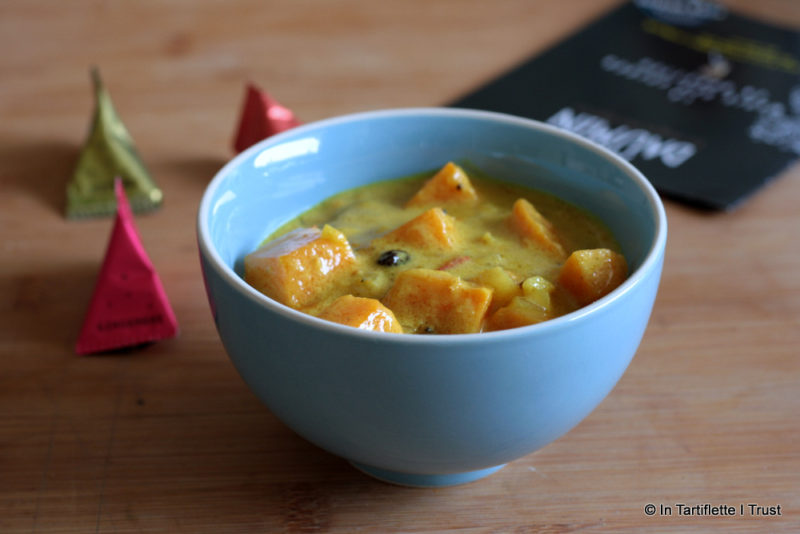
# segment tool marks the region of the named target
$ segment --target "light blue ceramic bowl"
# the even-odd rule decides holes
[[[401,109],[355,114],[306,125],[267,139],[236,157],[216,175],[204,195],[198,213],[198,238],[201,262],[212,312],[224,347],[246,383],[278,418],[304,438],[378,478],[402,484],[433,487],[478,479],[562,436],[590,413],[614,387],[636,352],[650,315],[660,277],[667,231],[664,209],[654,189],[639,172],[619,157],[578,137],[538,122],[501,114],[453,109]],[[316,319],[274,302],[247,285],[241,277],[243,258],[279,225],[335,193],[362,185],[433,169],[450,160],[467,160],[493,177],[547,190],[596,214],[612,229],[621,245],[632,274],[619,288],[590,306],[542,324],[494,333],[441,336],[399,335],[364,331]]]

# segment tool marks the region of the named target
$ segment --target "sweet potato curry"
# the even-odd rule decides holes
[[[435,173],[374,184],[337,194],[282,227],[261,246],[244,258],[245,280],[262,293],[290,307],[321,318],[357,328],[387,332],[422,334],[455,334],[494,331],[530,325],[563,315],[597,300],[621,284],[627,276],[627,264],[610,232],[595,217],[553,196],[516,185],[495,181],[470,170],[471,177],[455,163],[448,163]]]

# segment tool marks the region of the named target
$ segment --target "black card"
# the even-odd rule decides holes
[[[625,4],[560,43],[450,105],[496,111],[533,118],[565,128],[612,149],[635,165],[663,195],[708,208],[729,209],[781,172],[800,155],[800,33],[749,19],[719,8],[701,20],[645,10],[646,1]]]

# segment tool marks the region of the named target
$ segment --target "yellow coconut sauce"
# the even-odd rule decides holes
[[[552,195],[518,185],[500,182],[450,163],[435,172],[373,184],[336,194],[283,226],[245,259],[245,279],[259,290],[281,302],[306,313],[361,328],[406,333],[468,333],[524,326],[562,315],[605,295],[625,279],[627,270],[618,245],[608,229],[593,215]]]

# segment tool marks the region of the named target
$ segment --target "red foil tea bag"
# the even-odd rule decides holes
[[[261,140],[301,124],[295,117],[292,111],[281,105],[266,93],[252,84],[248,84],[247,90],[236,137],[234,143],[234,148],[238,154]]]
[[[133,220],[133,215],[120,178],[113,183],[117,200],[117,215],[104,260],[89,308],[75,349],[78,354],[88,354],[124,348],[175,336],[177,332],[177,321],[158,276],[142,245]]]

